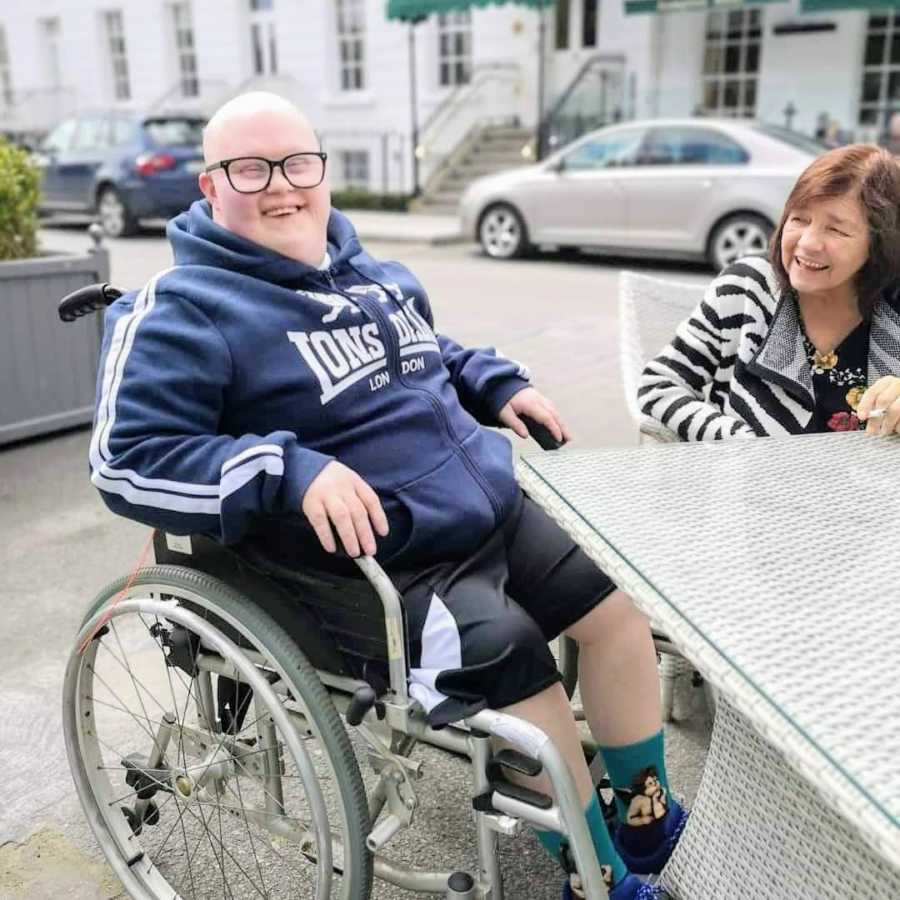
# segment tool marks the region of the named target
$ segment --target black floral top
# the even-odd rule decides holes
[[[869,322],[863,321],[826,357],[820,357],[804,332],[803,336],[804,346],[811,366],[815,400],[814,414],[807,427],[806,432],[855,431],[865,426],[857,418],[856,409],[866,388],[869,335]]]

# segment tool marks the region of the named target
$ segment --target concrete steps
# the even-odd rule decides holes
[[[533,140],[533,131],[507,126],[484,128],[468,146],[451,155],[451,161],[431,181],[427,191],[413,204],[416,210],[431,212],[456,212],[460,197],[471,182],[480,177],[528,164],[530,159],[522,156],[522,149]]]

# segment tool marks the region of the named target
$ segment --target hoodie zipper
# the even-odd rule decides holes
[[[502,505],[475,462],[455,434],[443,406],[435,395],[426,388],[413,385],[404,379],[401,373],[399,346],[393,339],[394,329],[388,317],[384,315],[377,301],[373,301],[370,308],[367,298],[355,296],[351,298],[337,287],[331,266],[325,273],[330,286],[339,294],[367,311],[370,317],[381,324],[383,332],[387,337],[385,344],[393,374],[406,388],[425,395],[443,426],[444,430],[466,467],[489,501],[495,516],[495,526],[501,522]],[[363,274],[348,262],[347,265],[362,279],[378,286],[389,297],[393,296],[385,286]]]

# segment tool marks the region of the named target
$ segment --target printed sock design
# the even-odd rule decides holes
[[[632,866],[629,856],[645,857],[666,845],[669,832],[667,821],[670,809],[681,808],[671,799],[665,770],[663,733],[660,731],[646,740],[622,747],[602,747],[601,751],[614,791],[620,823],[616,835],[616,844]]]

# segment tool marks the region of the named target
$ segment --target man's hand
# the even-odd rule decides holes
[[[529,387],[517,392],[501,410],[498,416],[500,423],[512,429],[515,433],[524,438],[529,438],[528,429],[519,417],[520,413],[526,415],[546,426],[558,441],[567,442],[571,440],[571,434],[563,424],[555,406],[537,390]]]
[[[336,548],[332,524],[348,555],[354,558],[360,555],[375,555],[376,545],[373,529],[381,536],[388,535],[388,522],[376,493],[356,472],[336,461],[332,461],[326,465],[312,482],[304,495],[301,509],[313,527],[324,549],[333,554]]]
[[[866,434],[883,435],[900,433],[900,376],[884,376],[878,380],[865,391],[858,405],[857,414],[860,421],[867,421]],[[875,410],[881,411],[876,416],[872,415]]]

